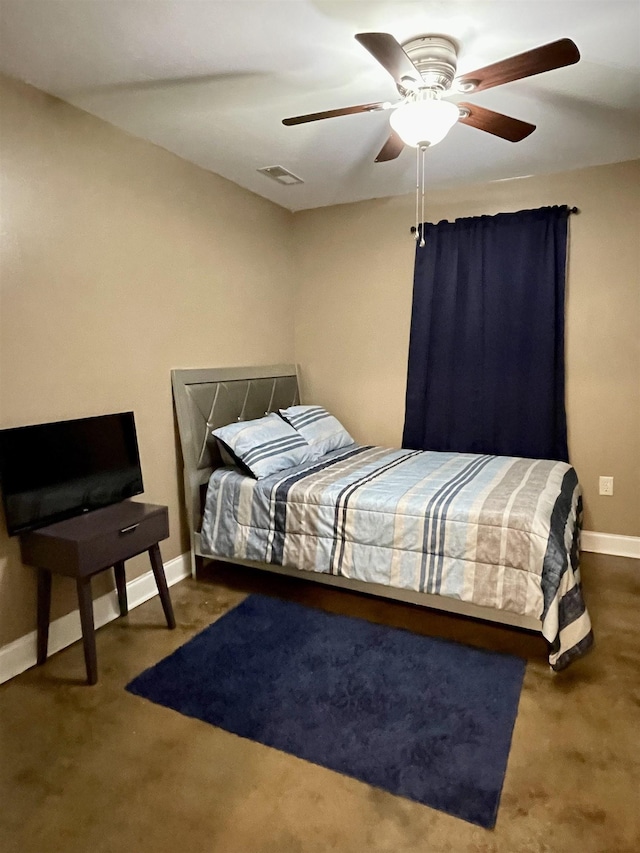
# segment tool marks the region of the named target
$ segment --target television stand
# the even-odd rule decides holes
[[[51,594],[51,574],[56,573],[75,578],[76,582],[82,630],[84,653],[88,684],[97,683],[97,662],[91,589],[92,576],[113,566],[117,588],[120,616],[128,613],[125,570],[125,560],[148,550],[152,568],[168,627],[175,628],[175,620],[158,543],[169,536],[168,511],[166,506],[142,503],[128,500],[34,530],[21,536],[22,561],[38,570],[37,619],[37,664],[42,665],[47,657]]]

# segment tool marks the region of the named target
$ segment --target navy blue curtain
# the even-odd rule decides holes
[[[409,353],[403,446],[408,448],[510,455],[568,461],[564,368],[564,310],[568,207],[555,207],[423,224],[425,247],[417,246]]]

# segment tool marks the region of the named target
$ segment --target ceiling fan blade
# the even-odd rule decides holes
[[[404,148],[404,143],[400,137],[395,131],[391,131],[390,135],[383,147],[375,158],[375,162],[384,162],[397,158]]]
[[[290,126],[335,117],[366,112],[372,112],[388,108],[385,102],[376,102],[326,111],[303,115],[287,118],[282,120],[283,125]]]
[[[511,142],[518,142],[530,135],[536,129],[535,125],[505,115],[474,104],[466,103],[461,103],[457,106],[468,111],[468,115],[459,117],[459,122],[495,135]]]
[[[374,58],[383,66],[394,79],[397,85],[404,89],[410,81],[422,83],[421,75],[402,47],[394,37],[387,33],[369,32],[355,34],[356,40],[371,53]]]
[[[471,91],[481,91],[499,85],[576,63],[580,58],[580,53],[574,42],[569,39],[565,38],[514,56],[456,78],[455,84],[476,84]]]

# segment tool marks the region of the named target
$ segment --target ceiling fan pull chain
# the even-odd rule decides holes
[[[420,239],[420,231],[419,208],[420,171],[420,148],[418,145],[416,148],[416,199],[415,222],[415,232],[414,236],[417,243]]]
[[[424,234],[425,214],[425,161],[427,146],[421,146],[422,159],[421,164],[422,175],[421,176],[421,181],[422,185],[421,190],[421,231],[420,248],[425,246]]]
[[[416,214],[415,239],[421,248],[425,246],[424,233],[425,209],[425,159],[427,146],[419,144],[416,148]]]

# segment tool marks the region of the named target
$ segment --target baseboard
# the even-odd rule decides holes
[[[581,550],[596,553],[640,559],[640,537],[593,532],[594,531],[582,531],[581,538]]]
[[[34,665],[37,659],[36,630],[0,648],[0,684]],[[52,622],[50,626],[49,639],[49,654],[53,654],[79,640],[82,635],[78,609]],[[129,609],[133,609],[156,595],[157,589],[152,570],[127,582],[127,595]],[[94,622],[96,629],[117,618],[119,614],[117,595],[115,590],[94,600]],[[165,573],[168,585],[171,586],[191,574],[189,554],[184,554],[164,564]]]
[[[0,648],[0,684],[36,664],[36,630]],[[589,552],[640,559],[640,537],[581,531],[581,550]],[[50,623],[49,653],[53,654],[79,640],[82,636],[78,609]],[[132,609],[158,594],[153,573],[149,571],[127,583],[128,608]],[[94,600],[94,620],[96,629],[115,619],[119,616],[116,590]],[[191,575],[190,556],[188,552],[164,564],[167,581],[170,586]]]

